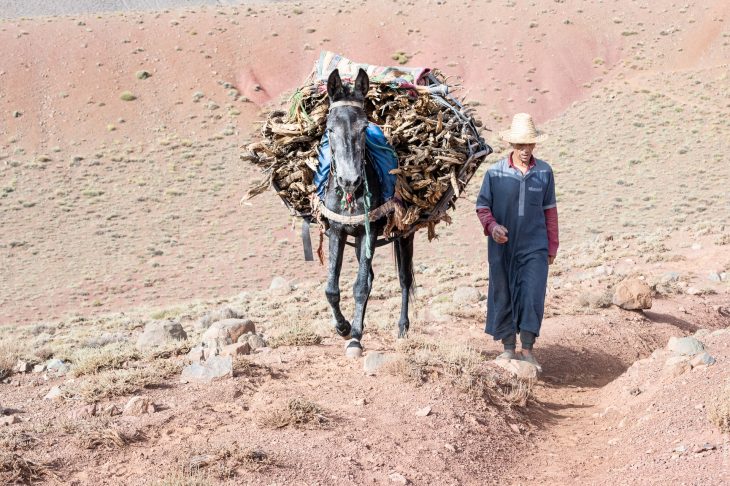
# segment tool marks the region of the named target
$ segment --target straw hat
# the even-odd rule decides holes
[[[536,130],[532,117],[526,113],[519,113],[514,115],[510,129],[505,131],[500,131],[500,137],[505,141],[514,144],[530,144],[541,143],[547,140],[548,136]]]

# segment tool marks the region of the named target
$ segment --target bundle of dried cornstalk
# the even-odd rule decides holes
[[[371,84],[366,104],[369,120],[379,125],[398,156],[399,168],[390,172],[397,176],[396,193],[406,205],[403,223],[409,229],[402,233],[412,232],[422,227],[429,227],[429,236],[434,235],[434,225],[440,221],[450,219],[445,210],[455,207],[455,201],[485,157],[491,153],[491,149],[479,135],[480,122],[456,99],[448,95],[442,76],[436,71],[428,75],[432,85],[409,89],[395,88],[387,84]],[[302,87],[289,99],[289,110],[272,110],[267,113],[261,131],[261,140],[248,146],[248,151],[240,157],[261,167],[266,177],[248,191],[246,198],[251,198],[272,186],[293,213],[305,217],[311,216],[310,196],[315,190],[312,180],[318,164],[317,147],[325,129],[329,100],[318,84],[312,83]]]

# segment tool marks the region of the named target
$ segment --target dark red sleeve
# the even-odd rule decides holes
[[[485,207],[481,207],[476,210],[479,219],[483,227],[485,236],[491,236],[493,228],[498,224],[491,211],[490,208]]]
[[[547,229],[548,241],[548,256],[556,256],[558,251],[559,243],[558,213],[556,207],[555,207],[544,210],[545,220]]]

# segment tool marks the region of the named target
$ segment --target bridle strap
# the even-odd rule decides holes
[[[329,109],[346,106],[356,107],[359,108],[364,109],[364,104],[363,102],[353,101],[338,101],[331,104],[330,103]]]

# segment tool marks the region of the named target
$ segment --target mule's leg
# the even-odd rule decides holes
[[[396,259],[399,274],[399,278],[402,291],[402,302],[400,319],[398,325],[399,329],[398,336],[400,338],[406,337],[408,332],[410,323],[409,318],[409,297],[410,297],[414,279],[413,274],[413,258],[414,234],[404,238],[400,238],[395,241]]]
[[[346,356],[356,358],[362,356],[362,347],[360,343],[364,329],[364,318],[373,280],[372,261],[372,254],[369,258],[366,255],[365,235],[356,241],[356,250],[358,258],[359,266],[357,277],[353,289],[355,304],[355,311],[352,323],[352,338],[346,349]],[[374,234],[370,236],[370,247],[374,250],[376,237]]]
[[[331,227],[329,239],[329,249],[328,278],[325,291],[327,299],[331,307],[337,333],[343,338],[348,339],[350,335],[351,325],[345,318],[342,313],[340,307],[340,294],[339,281],[342,265],[345,242],[347,236],[342,232],[336,232]]]

